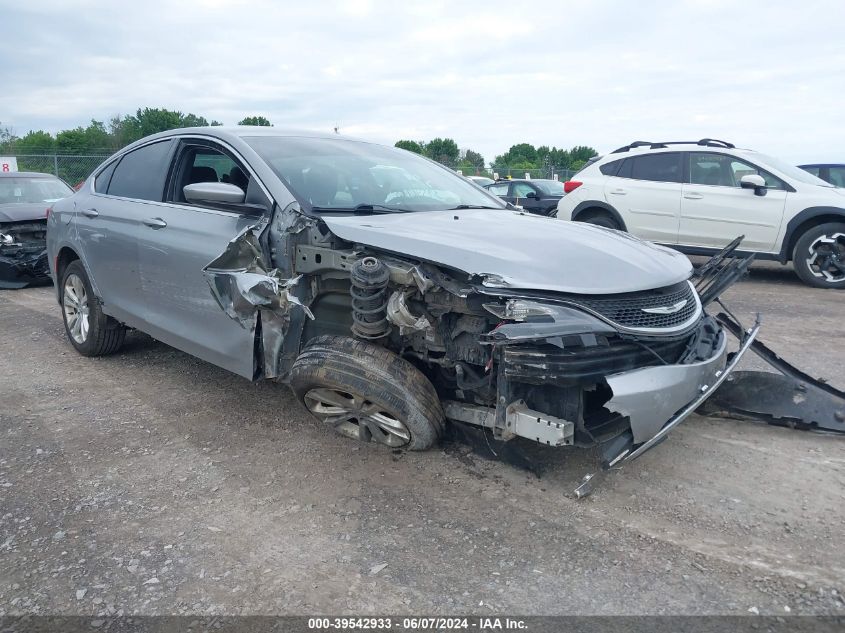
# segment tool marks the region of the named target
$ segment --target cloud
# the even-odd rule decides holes
[[[841,124],[841,95],[845,77],[845,48],[838,28],[845,20],[845,3],[814,2],[735,3],[722,0],[626,3],[603,1],[586,3],[536,2],[515,11],[513,3],[432,1],[421,3],[351,0],[329,3],[217,0],[182,2],[115,3],[102,0],[68,3],[32,0],[5,8],[0,30],[0,121],[20,132],[42,128],[55,131],[147,106],[177,109],[232,123],[249,114],[263,114],[277,124],[330,130],[337,123],[343,132],[391,143],[400,138],[451,137],[491,159],[519,141],[566,147],[587,143],[604,152],[635,139],[722,138],[792,160],[843,160],[845,129]]]

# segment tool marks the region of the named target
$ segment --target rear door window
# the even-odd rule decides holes
[[[599,167],[601,173],[605,175],[615,176],[620,167],[624,160],[623,158],[618,160],[612,161],[604,164]]]
[[[845,167],[838,166],[836,167],[829,167],[829,182],[837,187],[845,187]]]
[[[95,178],[94,187],[95,192],[100,193],[106,193],[108,189],[113,173],[119,161],[114,161],[100,172]]]
[[[166,177],[168,172],[173,139],[149,144],[130,152],[121,159],[114,170],[108,188],[109,195],[141,200],[162,201]]]
[[[634,157],[630,175],[634,179],[650,181],[681,183],[681,154],[677,152],[665,152]]]

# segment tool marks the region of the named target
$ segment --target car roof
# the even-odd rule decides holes
[[[0,178],[23,177],[30,178],[58,179],[55,175],[47,173],[37,172],[23,172],[20,171],[16,172],[0,172]]]
[[[845,163],[810,163],[808,164],[803,164],[798,166],[799,168],[816,167],[845,167]]]
[[[377,144],[370,141],[330,132],[271,126],[203,126],[195,127],[176,128],[150,135],[138,140],[116,152],[115,156],[122,155],[136,148],[151,142],[188,135],[211,137],[230,144],[236,144],[244,143],[244,137],[277,137],[327,139],[339,139],[364,143]]]

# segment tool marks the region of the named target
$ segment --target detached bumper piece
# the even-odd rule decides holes
[[[745,331],[739,330],[735,332],[740,342],[739,349],[731,355],[729,360],[724,368],[713,371],[715,359],[723,359],[725,354],[725,344],[724,340],[718,353],[707,362],[690,365],[689,371],[697,372],[696,376],[700,381],[697,388],[698,394],[682,406],[648,439],[637,444],[632,441],[628,443],[618,442],[611,443],[604,452],[603,472],[637,458],[664,440],[667,434],[675,427],[682,422],[716,392],[734,370],[743,356],[753,344],[760,330],[759,317],[754,326]],[[639,397],[652,398],[651,406],[675,407],[674,399],[680,392],[671,386],[668,392],[664,390],[666,386],[661,381],[662,376],[642,374],[637,377],[638,372],[651,372],[665,368],[660,367],[640,370],[619,375],[623,377],[634,376],[637,383],[650,384],[654,387],[649,393],[636,394],[637,399],[631,402],[632,410],[624,412],[631,416],[632,430],[636,437],[638,433],[638,426],[633,408],[643,412],[648,411],[648,401],[640,401]],[[597,474],[588,474],[574,492],[579,499],[592,493]],[[618,385],[614,389],[614,398],[608,403],[608,407],[616,401],[616,406],[621,413],[628,400],[616,392]],[[640,433],[649,433],[650,429],[640,427]],[[643,417],[641,424],[648,424],[648,418]],[[612,375],[607,381],[613,388]],[[660,416],[649,418],[660,420]],[[668,400],[660,402],[666,396]],[[670,368],[677,370],[677,365]],[[688,387],[690,383],[683,383]]]
[[[813,378],[788,363],[761,342],[755,340],[750,349],[759,357],[780,373],[745,371],[735,372],[706,405],[706,413],[728,417],[749,418],[761,420],[773,425],[798,429],[845,433],[845,393],[819,380]],[[741,328],[729,315],[721,314],[717,318],[726,329],[736,334]]]

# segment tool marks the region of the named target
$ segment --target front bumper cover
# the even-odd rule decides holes
[[[48,262],[46,247],[36,246],[25,246],[17,245],[0,245],[0,288],[13,289],[22,288],[31,284],[44,284],[50,281]]]
[[[640,369],[611,376],[607,379],[615,396],[604,406],[630,417],[634,443],[632,447],[625,447],[616,455],[605,461],[605,470],[637,458],[661,442],[672,429],[682,422],[713,394],[732,372],[755,340],[760,330],[759,318],[752,327],[744,331],[737,351],[732,354],[727,362],[727,341],[725,335],[714,356],[705,361],[688,365],[674,365]],[[595,474],[586,476],[575,492],[576,496],[583,497],[592,491]]]

